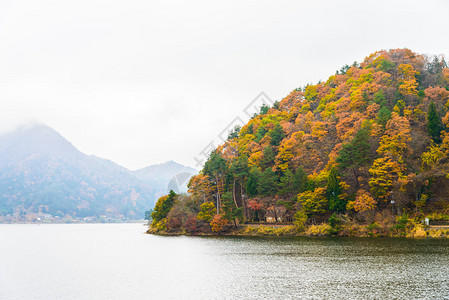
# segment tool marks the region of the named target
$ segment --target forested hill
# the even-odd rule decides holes
[[[219,214],[213,219],[225,224],[239,219],[240,223],[250,221],[294,221],[306,224],[327,221],[331,215],[371,222],[376,215],[389,212],[394,216],[404,214],[417,216],[432,212],[447,213],[449,193],[449,101],[449,68],[443,56],[424,56],[407,49],[395,49],[388,51],[379,51],[367,56],[363,62],[345,66],[323,82],[298,88],[271,107],[264,106],[246,125],[231,132],[227,141],[212,152],[202,171],[190,181],[191,201],[205,202],[197,219],[211,221],[212,217],[203,217],[218,207]],[[173,213],[165,216],[168,230]],[[186,215],[197,213],[193,208]]]
[[[172,178],[177,178],[179,174],[191,175],[195,170],[173,162],[147,167],[141,170],[131,171],[111,161],[82,153],[78,149],[52,128],[41,124],[35,124],[31,126],[24,126],[5,134],[0,135],[0,222],[35,222],[40,219],[49,222],[64,221],[69,222],[82,220],[95,221],[121,221],[144,218],[144,212],[154,206],[155,200],[166,192]],[[157,169],[158,175],[152,171]],[[176,185],[180,190],[184,187]]]

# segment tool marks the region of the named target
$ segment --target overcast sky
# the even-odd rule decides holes
[[[0,132],[24,123],[41,122],[55,129],[82,151],[112,160],[126,167],[134,169],[170,160],[197,167],[195,159],[237,117],[244,118],[243,109],[263,90],[272,100],[280,100],[296,87],[326,79],[343,65],[362,60],[376,50],[406,47],[420,53],[449,55],[449,1],[334,1],[193,1],[79,0],[75,1],[23,0],[0,0]]]

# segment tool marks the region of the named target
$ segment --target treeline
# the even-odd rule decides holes
[[[158,230],[219,231],[228,226],[251,222],[293,223],[300,229],[307,225],[324,222],[336,224],[350,220],[365,224],[406,214],[419,218],[426,214],[438,212],[443,215],[448,213],[449,179],[449,112],[449,68],[443,56],[426,57],[405,49],[395,49],[388,51],[379,51],[367,57],[362,63],[345,66],[326,81],[296,89],[271,107],[263,106],[244,127],[235,127],[226,141],[211,153],[201,172],[189,181],[189,195],[179,196],[172,194],[160,198],[153,214],[153,227]]]

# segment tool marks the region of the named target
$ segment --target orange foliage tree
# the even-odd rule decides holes
[[[221,214],[218,214],[214,216],[210,224],[213,231],[218,233],[222,231],[225,225],[226,226],[228,224],[228,220]]]

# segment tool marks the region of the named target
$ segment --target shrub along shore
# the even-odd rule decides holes
[[[150,227],[147,232],[149,234],[172,236],[182,235],[191,236],[234,236],[251,237],[255,236],[286,237],[324,237],[328,236],[341,237],[395,237],[418,238],[449,238],[449,225],[426,225],[421,221],[413,219],[409,219],[406,214],[396,218],[394,222],[386,221],[378,216],[378,220],[368,224],[359,224],[354,221],[350,221],[344,217],[335,222],[308,225],[275,223],[254,224],[226,225],[221,228],[218,232],[212,230],[212,227],[208,228],[206,224],[193,230],[187,230],[183,228],[162,229],[155,227]]]

